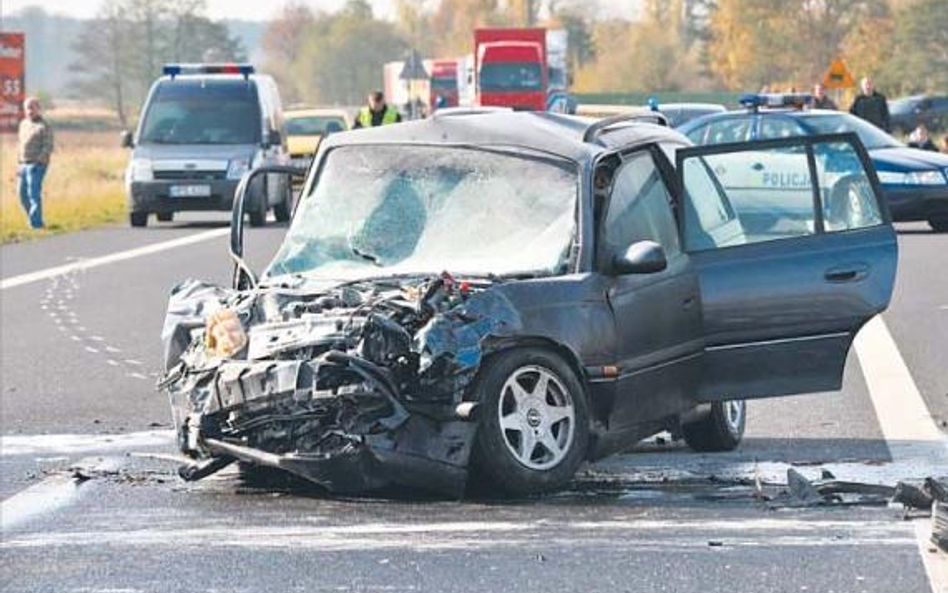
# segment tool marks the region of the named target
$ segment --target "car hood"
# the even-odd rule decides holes
[[[939,169],[940,170],[948,170],[948,155],[909,147],[894,147],[877,149],[869,151],[871,158],[877,170],[901,172]]]
[[[301,155],[311,155],[315,153],[321,140],[322,135],[296,135],[287,137],[289,153],[294,156]]]
[[[197,161],[201,160],[226,161],[233,159],[241,159],[252,158],[257,149],[257,145],[249,144],[227,145],[187,144],[138,144],[134,150],[134,157],[143,159],[156,160],[190,160]]]

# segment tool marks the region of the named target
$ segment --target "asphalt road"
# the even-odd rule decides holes
[[[0,585],[2,591],[550,591],[696,591],[945,592],[945,554],[932,554],[919,536],[919,520],[904,521],[901,508],[866,504],[804,509],[760,501],[749,484],[758,478],[777,499],[789,465],[811,478],[826,469],[843,478],[886,483],[948,471],[947,458],[930,449],[904,454],[906,436],[874,411],[881,400],[903,397],[902,391],[881,392],[855,353],[850,356],[843,392],[750,403],[746,442],[727,455],[696,455],[678,444],[653,442],[585,469],[568,492],[536,500],[337,499],[295,486],[259,490],[229,471],[201,483],[183,484],[174,475],[168,406],[154,386],[160,355],[159,335],[168,291],[187,276],[227,283],[231,272],[221,225],[186,221],[144,229],[109,228],[0,248],[0,277],[5,281],[54,267],[204,233],[208,239],[0,290],[0,496],[3,500]],[[944,341],[948,333],[948,236],[929,233],[924,225],[900,226],[900,267],[895,299],[884,320],[935,423],[948,421],[948,385]],[[275,226],[248,232],[249,259],[258,270],[277,247],[284,229]]]

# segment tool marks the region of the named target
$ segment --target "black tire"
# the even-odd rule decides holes
[[[743,437],[746,421],[746,406],[743,400],[733,400],[733,402],[717,402],[703,405],[687,423],[682,423],[681,431],[687,445],[696,452],[716,452],[733,450],[739,445]],[[731,405],[740,406],[739,419],[733,413],[733,409],[728,409]]]
[[[292,211],[293,193],[292,184],[288,178],[286,185],[287,186],[284,192],[284,199],[282,200],[274,206],[274,215],[277,222],[285,223],[289,221],[292,215]]]
[[[251,227],[262,227],[266,225],[268,208],[266,198],[262,197],[259,204],[248,212],[249,219]]]
[[[156,215],[158,222],[172,222],[174,218],[174,212],[166,212],[164,213],[159,213]]]
[[[587,404],[584,389],[570,366],[554,353],[538,348],[524,348],[505,352],[490,359],[480,371],[473,392],[479,406],[477,410],[478,430],[472,453],[473,467],[477,475],[484,477],[504,494],[520,496],[552,491],[562,487],[570,481],[586,455],[589,439]],[[534,398],[534,394],[527,389],[534,389],[542,372],[556,380],[549,383],[551,387],[544,398],[548,405],[552,398],[554,406],[533,406],[523,412],[523,420],[532,426],[535,434],[545,430],[559,448],[559,454],[553,452],[539,440],[527,456],[532,458],[538,448],[541,453],[533,463],[539,465],[550,463],[549,467],[536,468],[525,465],[512,449],[511,440],[516,440],[522,452],[524,446],[522,433],[502,429],[500,415],[513,396],[511,389],[504,389],[509,379],[516,379],[524,394]],[[545,412],[537,410],[566,409],[571,402],[573,417],[556,420],[545,429]],[[540,417],[536,425],[532,424],[532,418]],[[536,378],[530,386],[531,376]],[[545,463],[543,457],[551,458]]]
[[[143,227],[147,226],[148,218],[148,212],[130,212],[129,217],[130,225],[133,227]]]
[[[929,219],[928,223],[933,230],[938,233],[944,233],[948,232],[948,217],[943,218],[937,218]]]

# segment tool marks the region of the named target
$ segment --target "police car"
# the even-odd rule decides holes
[[[253,66],[245,64],[168,64],[163,67],[163,75],[154,82],[142,108],[137,131],[124,131],[122,144],[132,151],[126,174],[126,187],[130,224],[135,227],[146,226],[151,213],[161,222],[171,221],[176,213],[184,211],[230,211],[237,186],[247,170],[266,165],[289,165],[289,160],[280,95],[272,77],[255,73]],[[293,202],[292,188],[284,176],[272,175],[255,182],[247,211],[252,225],[263,226],[271,209],[279,222],[289,221]]]
[[[746,95],[741,101],[744,110],[709,115],[688,122],[677,128],[699,146],[753,140],[764,141],[798,136],[845,132],[856,132],[868,151],[894,220],[899,221],[926,220],[935,231],[948,232],[948,155],[908,147],[885,132],[859,118],[846,113],[808,108],[812,98],[807,95]],[[725,170],[721,176],[737,184],[756,176],[773,190],[772,200],[775,208],[780,206],[794,187],[807,184],[808,167],[801,169],[801,159],[775,149],[766,159],[743,163],[724,163]],[[840,168],[839,163],[817,164],[818,171],[831,176],[834,168]]]

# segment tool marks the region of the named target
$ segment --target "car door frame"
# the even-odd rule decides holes
[[[839,390],[848,350],[859,328],[873,316],[885,309],[891,297],[897,258],[897,245],[891,217],[868,152],[855,134],[851,132],[691,147],[677,150],[676,161],[678,219],[684,250],[691,257],[700,280],[705,343],[701,384],[695,394],[698,402],[753,398]],[[688,244],[684,163],[688,159],[742,151],[775,149],[805,145],[813,199],[815,228],[813,234],[798,237],[691,251]],[[825,231],[823,204],[814,146],[845,142],[852,146],[872,187],[881,220],[877,226],[829,232]],[[747,295],[748,319],[756,313],[758,324],[751,327],[751,322],[717,323],[721,309],[716,309],[720,295],[731,289],[710,279],[710,274],[724,269],[731,280],[755,274],[767,274],[767,269],[752,269],[763,261],[783,259],[784,267],[794,257],[804,267],[822,268],[823,279],[816,280],[811,273],[797,275],[814,287],[815,302],[807,302],[805,292],[784,301],[796,305],[797,310],[782,316],[784,320],[796,315],[800,325],[768,326],[767,303],[759,300],[768,298],[774,304],[782,286],[768,286],[770,293]],[[850,243],[854,237],[866,245],[878,249],[879,269],[873,278],[859,277],[834,283],[830,274],[843,266],[835,260],[842,259],[848,263],[858,251]],[[818,307],[834,303],[838,307],[842,299],[855,310],[851,317],[828,322],[831,313]],[[732,319],[738,319],[737,308],[730,302]],[[727,198],[727,193],[712,176],[719,192]],[[803,247],[804,251],[790,252],[786,246]],[[804,320],[811,307],[815,316],[810,320]],[[860,300],[861,290],[869,292],[869,298]],[[798,360],[803,360],[808,366],[796,368]],[[779,316],[785,311],[769,311]],[[755,286],[745,280],[747,289]],[[811,260],[800,256],[813,254]],[[785,292],[792,295],[789,285]]]
[[[611,206],[612,191],[604,202],[594,223],[595,243],[593,257],[593,270],[607,280],[606,299],[613,313],[615,326],[615,357],[617,370],[614,401],[609,415],[610,430],[625,430],[678,413],[690,407],[700,374],[704,340],[701,330],[701,309],[697,278],[684,247],[677,207],[678,194],[674,167],[656,141],[641,145],[627,146],[601,154],[593,164],[593,170],[608,158],[619,157],[623,163],[638,154],[649,154],[670,199],[669,207],[680,252],[669,260],[666,270],[649,274],[619,275],[613,274],[604,258],[604,242],[608,213]],[[657,331],[666,331],[664,313],[672,313],[678,306],[662,304],[665,295],[658,296],[664,290],[673,290],[681,305],[681,318],[671,330],[678,334],[667,347],[656,351],[638,343],[628,343],[628,330],[635,330],[623,322],[622,315],[631,313]]]

